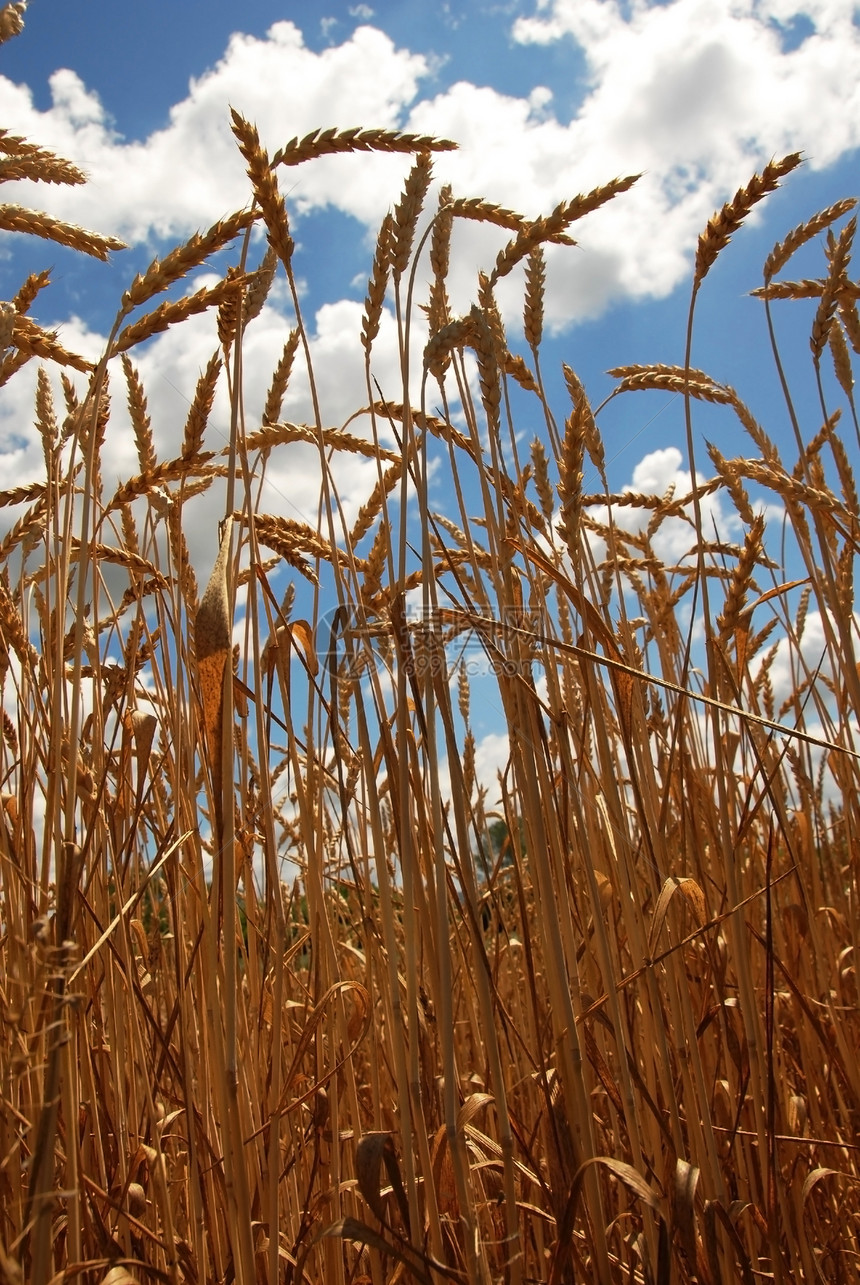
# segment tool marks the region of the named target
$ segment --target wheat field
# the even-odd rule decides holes
[[[128,284],[101,359],[91,363],[30,317],[50,274],[32,274],[0,309],[0,386],[37,366],[33,421],[45,454],[42,480],[0,492],[7,518],[0,544],[0,1282],[211,1283],[600,1282],[858,1281],[860,1076],[857,944],[860,680],[853,581],[860,517],[851,457],[859,439],[851,369],[860,347],[851,199],[814,214],[772,249],[756,290],[795,439],[775,443],[735,390],[690,364],[697,304],[713,266],[749,214],[800,162],[794,155],[767,165],[705,227],[694,258],[687,350],[665,364],[617,366],[612,400],[651,390],[676,393],[685,406],[691,493],[611,491],[599,415],[574,369],[564,367],[565,405],[552,404],[541,367],[545,249],[636,181],[620,177],[533,220],[445,187],[430,201],[434,154],[454,143],[380,130],[318,131],[269,153],[249,120],[231,118],[248,177],[248,205],[170,252]],[[346,425],[326,422],[302,314],[283,173],[322,156],[366,150],[402,153],[406,180],[378,234],[361,328],[368,396]],[[207,313],[213,344],[173,458],[160,458],[135,355],[150,338]],[[245,417],[241,348],[277,280],[293,305],[259,422]],[[463,218],[506,230],[508,242],[475,281],[472,309],[455,316],[446,291],[453,228]],[[318,452],[319,521],[307,524],[261,507],[267,470],[299,448]],[[805,326],[821,407],[814,426],[797,414],[772,321],[779,311]],[[121,243],[17,205],[0,206],[0,228],[104,258]],[[475,655],[492,683],[507,739],[505,769],[482,777],[471,708]],[[0,136],[0,179],[82,182],[75,164],[7,131]],[[100,466],[113,402],[127,401],[138,464],[118,485]],[[383,401],[373,377],[383,307],[395,313],[403,379],[398,401]],[[743,458],[702,447],[695,416],[709,402],[749,441]],[[336,471],[350,454],[373,464],[376,480],[355,518],[341,504]],[[203,496],[220,534],[202,586],[188,546]],[[506,276],[522,282],[522,343],[512,352],[495,293]],[[284,395],[300,371],[313,396],[307,424],[282,420]],[[216,391],[226,389],[232,414],[227,448],[208,430]],[[789,280],[792,255],[816,241],[821,276]],[[450,509],[436,512],[427,479],[441,460]],[[194,280],[228,247],[234,263],[217,284]],[[710,526],[715,495],[732,513],[737,540]],[[661,556],[667,528],[686,532],[682,557]],[[21,4],[0,12],[3,39],[20,29]],[[543,431],[527,441],[522,406]]]

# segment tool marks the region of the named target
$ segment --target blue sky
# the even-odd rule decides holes
[[[247,182],[228,124],[231,104],[256,123],[269,151],[317,127],[383,126],[452,137],[461,150],[436,158],[435,173],[461,196],[481,196],[533,216],[616,175],[643,172],[637,187],[577,226],[578,247],[548,252],[548,332],[542,357],[562,419],[567,411],[559,373],[562,360],[576,368],[596,405],[612,387],[606,368],[636,362],[682,363],[691,264],[697,237],[710,215],[772,157],[800,149],[808,161],[738,234],[712,270],[701,296],[693,361],[737,388],[792,463],[792,442],[766,346],[763,309],[746,293],[761,281],[761,264],[775,241],[817,210],[857,190],[860,131],[860,35],[855,4],[842,0],[467,0],[300,4],[254,0],[241,6],[225,0],[31,0],[24,33],[0,48],[0,123],[79,163],[91,180],[85,189],[7,185],[6,197],[127,240],[130,248],[106,266],[5,234],[0,241],[0,298],[12,297],[27,272],[53,264],[55,282],[34,309],[41,324],[60,325],[66,346],[97,355],[124,287],[150,259],[248,201]],[[363,399],[358,331],[376,229],[398,196],[408,164],[403,157],[334,157],[293,171],[283,182],[298,244],[297,259],[327,422],[339,426]],[[651,394],[615,400],[602,420],[612,485],[662,491],[687,471],[680,400]],[[159,445],[167,447],[214,345],[212,319],[202,319],[136,353]],[[0,455],[9,486],[41,475],[41,446],[31,424],[31,386],[24,377],[8,386],[0,411]],[[811,436],[820,426],[805,342],[814,306],[794,304],[777,315]],[[452,278],[453,305],[466,311],[475,294],[475,270],[490,265],[503,239],[472,226],[458,230]],[[245,356],[247,385],[266,388],[288,324],[276,293]],[[696,407],[698,466],[706,474],[705,433],[728,455],[751,450],[729,416]],[[308,477],[295,468],[271,478],[283,512],[306,517],[316,510]],[[136,471],[133,444],[117,433],[107,448],[118,478]],[[367,467],[342,478],[347,507],[356,510],[373,482]],[[514,349],[519,321],[521,280],[500,293]],[[824,257],[819,245],[804,252],[789,275],[821,275]],[[377,375],[396,397],[396,361],[386,361],[384,326]],[[298,388],[283,412],[295,420],[308,414]],[[205,574],[211,540],[196,551]]]
[[[32,0],[24,34],[0,50],[0,99],[7,124],[80,162],[92,179],[89,189],[22,191],[20,198],[83,224],[122,235],[132,247],[107,268],[6,237],[0,279],[12,294],[24,268],[55,264],[50,322],[77,313],[93,330],[108,326],[119,291],[143,261],[244,201],[244,178],[227,126],[229,103],[257,122],[269,149],[318,125],[399,126],[454,136],[462,152],[436,164],[458,194],[484,196],[532,214],[619,173],[645,171],[637,189],[582,225],[581,247],[551,255],[549,304],[560,338],[550,347],[581,373],[596,401],[611,387],[601,372],[609,365],[637,361],[680,361],[689,267],[697,235],[710,213],[770,157],[799,148],[809,159],[721,260],[700,307],[699,358],[719,379],[761,381],[761,307],[743,296],[758,281],[761,262],[775,239],[816,209],[854,190],[860,134],[860,36],[846,0],[630,0],[532,0],[308,5],[258,0],[241,7],[213,0],[120,5],[103,0]],[[306,307],[361,300],[375,228],[400,189],[404,163],[348,158],[296,171],[291,209],[305,256]],[[461,306],[474,294],[474,267],[491,259],[486,233],[473,230],[464,249]],[[629,452],[618,441],[629,474],[640,448],[659,441],[656,427]],[[518,306],[511,288],[511,325]]]

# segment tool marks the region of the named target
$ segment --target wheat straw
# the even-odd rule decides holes
[[[66,416],[59,424],[47,354],[63,350],[24,316],[48,277],[29,277],[8,309],[13,344],[0,363],[5,381],[42,345],[34,414],[46,475],[0,499],[29,506],[0,543],[0,913],[3,948],[0,1277],[42,1285],[85,1267],[106,1285],[142,1280],[386,1282],[401,1279],[527,1282],[854,1278],[845,1232],[857,1214],[853,1103],[858,1099],[854,916],[858,762],[854,562],[860,536],[854,453],[837,412],[824,408],[790,460],[780,458],[779,420],[754,378],[750,402],[690,363],[614,366],[614,380],[683,396],[687,415],[749,435],[752,460],[709,449],[715,475],[689,493],[618,490],[595,412],[574,369],[562,368],[570,411],[560,440],[551,381],[539,369],[549,241],[562,239],[589,197],[537,222],[442,189],[432,231],[415,251],[432,141],[385,131],[314,131],[272,163],[385,148],[422,156],[378,238],[362,329],[368,397],[336,428],[329,428],[319,352],[304,350],[316,413],[306,425],[281,421],[304,321],[288,265],[296,319],[284,325],[268,387],[247,388],[246,325],[264,304],[289,225],[256,130],[234,121],[271,240],[259,269],[239,278],[246,247],[234,246],[217,306],[236,459],[202,450],[223,376],[220,345],[202,370],[183,431],[159,424],[127,350],[163,320],[182,325],[181,300],[136,321],[127,312],[223,249],[259,212],[236,215],[151,265],[120,308],[124,383],[141,472],[100,493],[100,445],[112,431],[107,356],[81,395],[60,368]],[[479,276],[475,306],[453,321],[445,289],[462,268],[451,224],[458,214],[511,233],[502,268],[524,261],[526,361],[508,348],[493,274]],[[827,265],[813,291],[850,402],[856,319],[846,234],[826,237]],[[312,451],[323,474],[317,517],[305,523],[258,509],[253,497]],[[375,400],[372,368],[395,246],[399,275],[391,299],[400,402]],[[225,491],[234,494],[202,604],[193,562]],[[765,180],[746,188],[703,237],[705,272]],[[839,202],[777,243],[767,273],[847,211]],[[423,306],[431,318],[423,368],[413,369],[409,339]],[[389,497],[401,486],[402,538],[393,530]],[[263,421],[246,432],[245,404],[264,402]],[[190,498],[211,487],[204,527]],[[596,492],[585,492],[586,458],[602,476]],[[734,509],[704,508],[705,496],[726,493]],[[27,152],[0,133],[0,157]],[[159,463],[155,441],[182,454]],[[379,446],[386,424],[399,449]]]

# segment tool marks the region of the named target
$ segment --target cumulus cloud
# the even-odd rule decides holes
[[[185,423],[200,376],[219,347],[214,314],[195,315],[129,354],[144,387],[156,454],[162,462],[176,457],[181,451]],[[344,300],[321,306],[307,322],[310,355],[324,428],[347,427],[350,435],[370,439],[372,429],[369,415],[354,417],[368,402],[363,350],[359,339],[363,307],[354,301]],[[317,445],[295,442],[277,447],[270,455],[258,501],[258,510],[318,526],[322,490],[320,457]],[[44,478],[44,449],[34,414],[36,363],[30,363],[4,386],[0,407],[0,458],[7,473],[19,485]],[[243,418],[248,434],[259,428],[267,391],[291,327],[279,306],[267,304],[245,333],[243,345]],[[126,404],[127,390],[119,359],[110,362],[111,421],[100,458],[106,500],[118,485],[141,471]],[[378,478],[376,461],[340,450],[330,455],[329,470],[345,522],[351,527]],[[402,381],[398,329],[392,310],[384,308],[373,352],[372,373],[387,400],[401,401]],[[224,487],[216,483],[202,501],[195,501],[198,518],[187,527],[192,561],[199,572],[208,573],[214,532],[223,513]],[[300,347],[280,417],[297,424],[315,424],[308,374]],[[203,444],[204,450],[223,451],[229,446],[231,414],[226,379],[223,371]],[[61,342],[95,362],[108,341],[75,316],[61,328]],[[415,322],[412,358],[417,366],[426,336],[426,327]],[[389,422],[376,422],[381,446],[392,449],[397,445]],[[0,513],[0,525],[7,529],[20,514],[11,508]],[[62,392],[54,380],[57,415],[62,418]],[[203,273],[194,286],[213,284],[215,277]],[[75,377],[81,393],[86,389],[86,377]]]
[[[190,83],[188,95],[171,109],[168,125],[141,142],[128,143],[114,130],[105,107],[74,71],[61,68],[50,77],[52,106],[44,113],[35,107],[30,89],[0,76],[0,112],[7,126],[74,160],[89,174],[89,186],[71,193],[64,189],[43,189],[39,194],[47,211],[135,241],[182,236],[247,203],[249,194],[243,163],[230,130],[230,106],[255,123],[270,151],[315,128],[364,124],[395,129],[428,69],[425,57],[397,49],[386,34],[367,25],[357,28],[347,41],[317,53],[308,49],[298,28],[289,21],[276,22],[263,38],[235,33],[217,64]],[[343,190],[338,193],[330,164],[294,172],[285,183],[299,209],[333,203],[371,221],[386,209],[391,183],[369,201],[362,188],[376,189],[376,179],[404,168],[402,159],[363,156],[361,171],[340,165],[338,173]],[[19,193],[31,200],[32,188],[20,186]]]
[[[521,98],[464,81],[432,94],[435,66],[430,56],[397,47],[385,33],[366,23],[341,42],[315,53],[292,21],[276,22],[263,37],[235,34],[217,64],[191,82],[188,95],[171,109],[168,126],[132,144],[117,134],[102,103],[72,70],[58,70],[51,79],[52,107],[37,111],[29,88],[0,77],[0,109],[6,124],[80,162],[92,176],[88,189],[45,191],[49,211],[137,241],[185,235],[248,200],[247,182],[229,127],[229,105],[256,122],[269,150],[316,127],[361,125],[416,130],[455,138],[461,151],[436,158],[436,173],[462,196],[481,195],[533,215],[619,174],[643,172],[638,186],[580,226],[581,249],[552,250],[547,321],[557,328],[602,311],[612,299],[663,296],[684,278],[698,231],[712,211],[770,157],[800,148],[813,166],[827,166],[860,144],[860,36],[849,0],[631,0],[538,0],[534,14],[514,23],[512,37],[523,45],[575,41],[585,58],[586,93],[568,120],[555,111],[551,91],[539,84]],[[283,176],[292,210],[301,214],[335,207],[355,217],[371,234],[399,191],[406,158],[360,155],[325,158]],[[460,239],[462,287],[474,291],[474,265],[486,261],[486,230],[466,229]],[[368,6],[356,6],[356,16],[370,17]]]

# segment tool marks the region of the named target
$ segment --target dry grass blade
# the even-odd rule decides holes
[[[570,201],[563,201],[546,217],[527,224],[509,244],[499,253],[490,279],[492,284],[507,274],[539,244],[552,241],[570,225],[632,187],[640,175],[633,175],[616,179],[605,185],[594,189],[586,195],[579,195]]]
[[[390,130],[353,128],[345,130],[330,129],[325,130],[316,129],[301,139],[294,138],[283,148],[276,151],[271,160],[272,167],[280,164],[295,165],[322,155],[367,151],[390,153],[413,153],[456,150],[457,144],[451,141],[422,135],[405,134]]]
[[[256,128],[233,109],[231,113],[233,131],[247,166],[247,171],[267,228],[270,245],[274,248],[284,265],[288,266],[294,250],[294,243],[290,235],[286,206],[267,155],[261,144]]]
[[[45,213],[10,204],[2,204],[0,208],[0,230],[25,233],[37,236],[82,252],[106,262],[111,252],[127,248],[124,242],[114,237],[101,235],[55,218]]]
[[[728,202],[710,220],[705,231],[699,238],[695,260],[694,289],[701,283],[721,251],[729,242],[732,236],[740,227],[754,205],[779,186],[779,181],[800,164],[802,159],[800,153],[793,153],[777,162],[773,161],[766,166],[760,175],[756,174],[744,188],[739,189],[732,201]]]
[[[160,333],[177,324],[214,306],[219,306],[232,295],[243,289],[247,278],[242,275],[220,281],[216,286],[202,289],[190,295],[174,301],[166,301],[150,312],[124,328],[118,335],[111,348],[111,355],[115,356],[126,351],[156,334]]]

